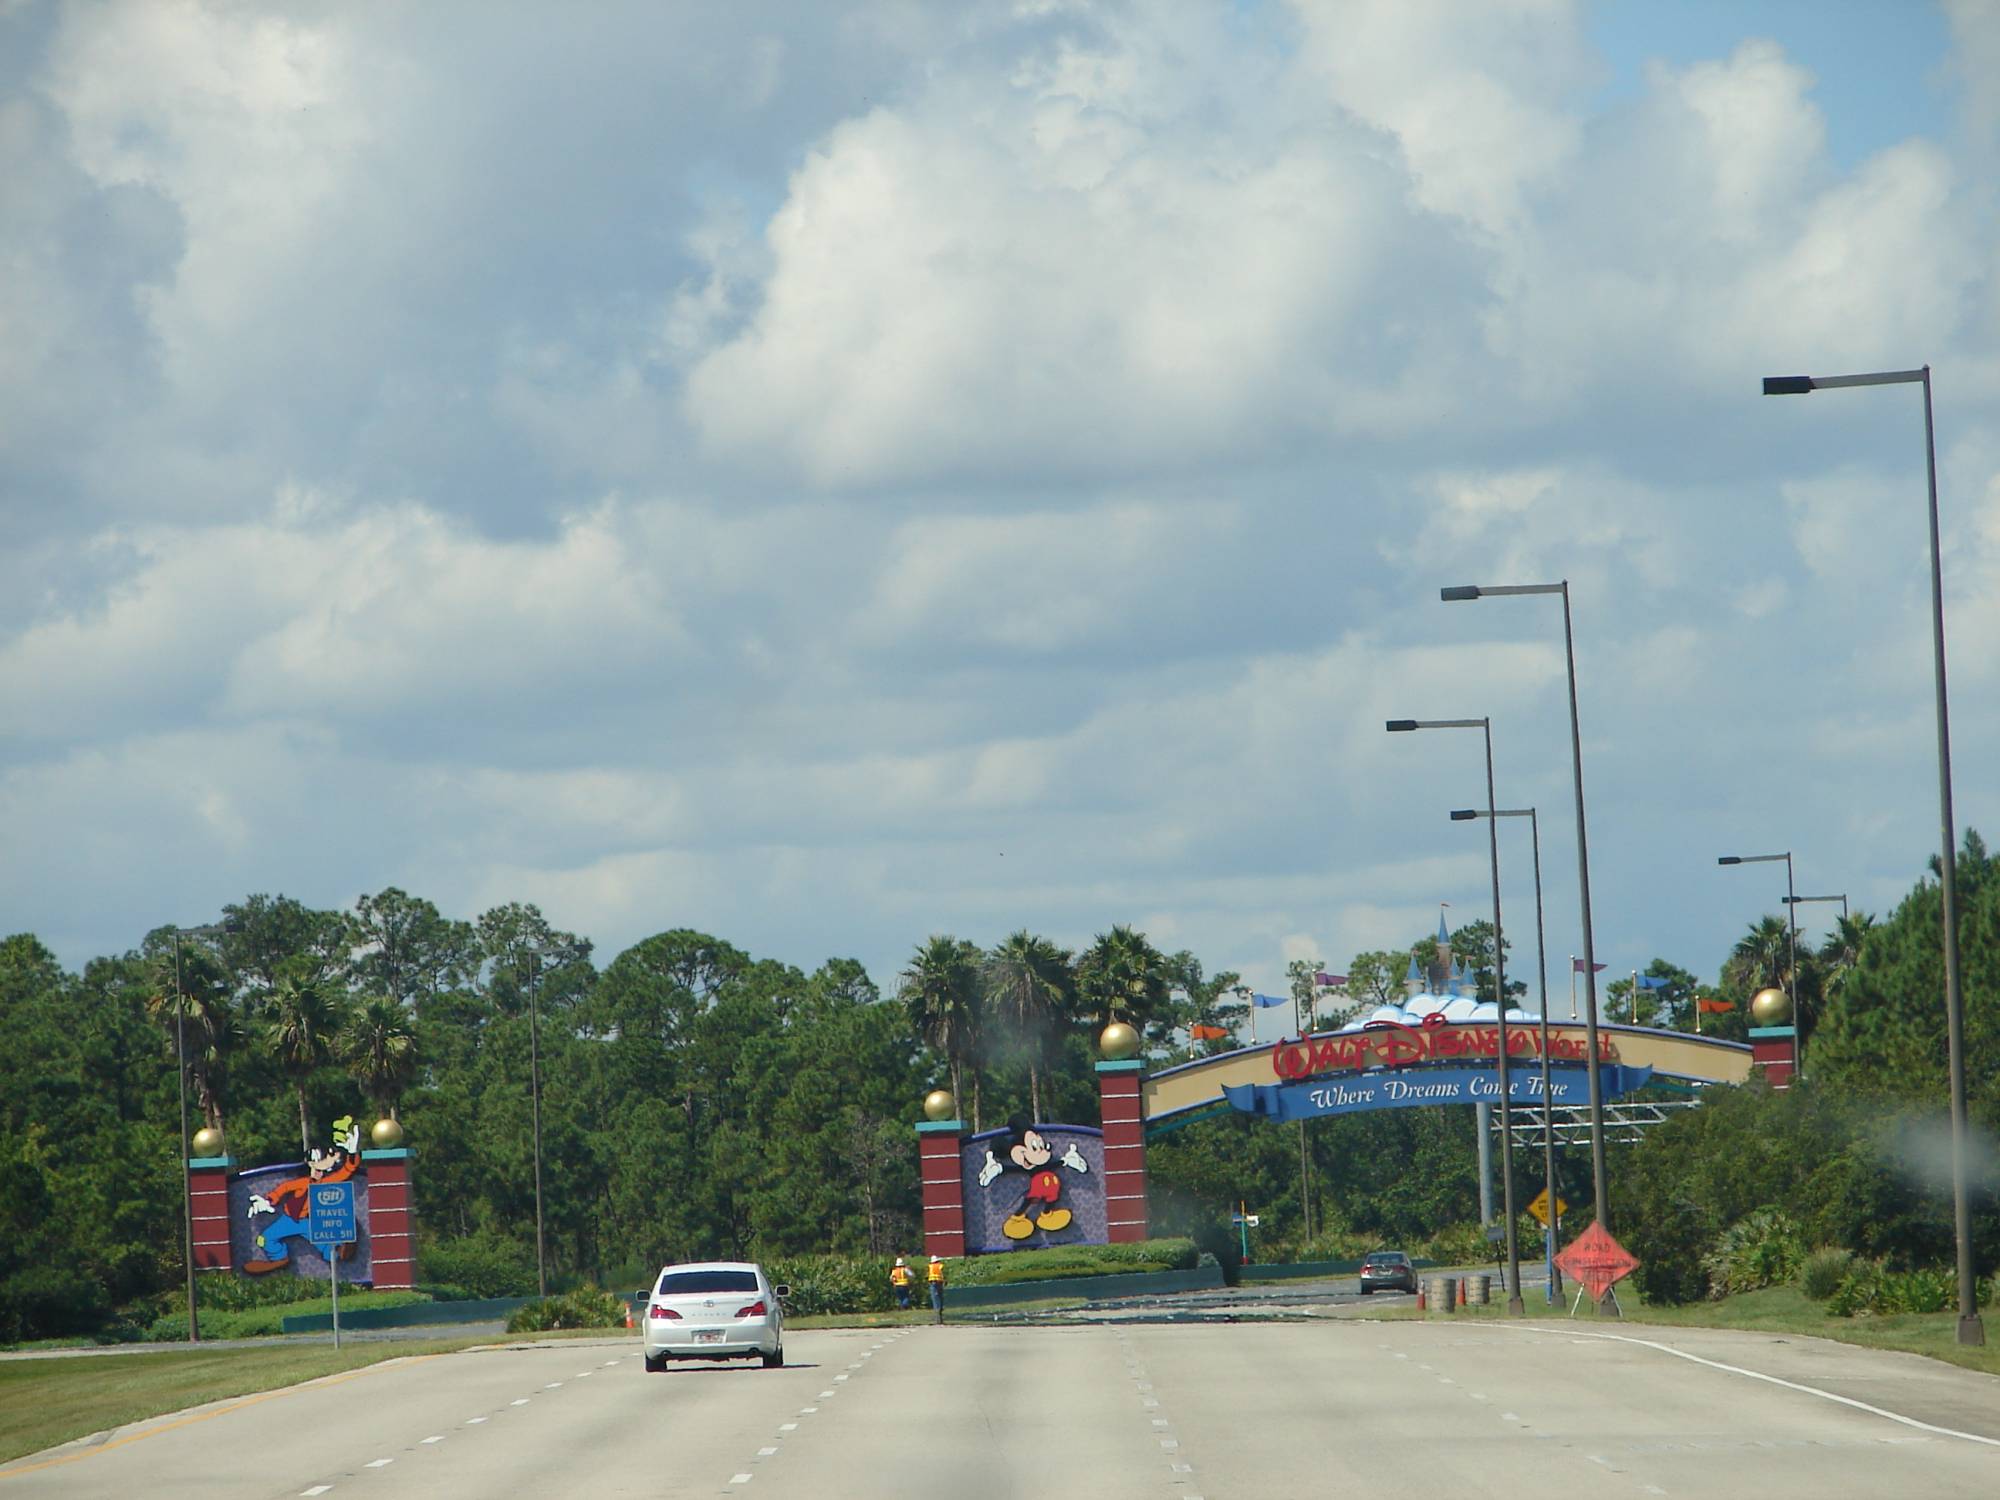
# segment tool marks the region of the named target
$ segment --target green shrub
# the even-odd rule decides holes
[[[1797,1278],[1805,1260],[1804,1241],[1798,1226],[1787,1214],[1767,1208],[1755,1211],[1726,1230],[1704,1258],[1710,1296],[1715,1298],[1786,1283]]]
[[[1484,1226],[1476,1223],[1463,1223],[1442,1228],[1420,1247],[1412,1251],[1414,1257],[1429,1259],[1443,1266],[1477,1265],[1493,1261],[1496,1256],[1495,1243],[1488,1240]],[[1365,1249],[1372,1250],[1381,1247],[1371,1243]]]
[[[417,1261],[426,1279],[452,1285],[479,1299],[532,1294],[538,1284],[533,1246],[484,1231],[472,1235],[426,1242],[420,1248]]]
[[[110,1317],[110,1302],[104,1285],[95,1277],[70,1267],[43,1265],[20,1270],[0,1282],[0,1341],[8,1342],[92,1334]]]
[[[1814,1252],[1805,1259],[1800,1277],[1801,1289],[1806,1297],[1815,1301],[1825,1301],[1833,1296],[1847,1276],[1855,1260],[1851,1252],[1837,1248],[1826,1248]]]
[[[894,1258],[886,1256],[824,1254],[780,1258],[764,1262],[766,1273],[773,1284],[789,1286],[784,1308],[789,1315],[808,1316],[888,1311],[893,1305],[889,1275]],[[911,1261],[919,1281],[913,1300],[923,1300],[921,1265]]]
[[[580,1288],[557,1296],[528,1302],[514,1311],[507,1323],[508,1333],[540,1332],[565,1329],[624,1328],[628,1307],[619,1295],[596,1288]]]
[[[966,1286],[1011,1284],[1048,1279],[1192,1269],[1197,1265],[1200,1252],[1192,1239],[1172,1238],[1128,1243],[1100,1245],[1075,1245],[983,1255],[952,1263],[950,1284]]]
[[[320,1284],[289,1277],[295,1300],[236,1309],[219,1308],[208,1299],[206,1284],[198,1283],[201,1333],[205,1339],[272,1337],[283,1332],[282,1323],[286,1317],[330,1313],[332,1306],[331,1294],[313,1296],[309,1289]],[[415,1304],[432,1300],[422,1293],[409,1290],[365,1291],[343,1287],[341,1298],[342,1313]],[[157,1316],[146,1330],[145,1338],[152,1342],[178,1342],[187,1340],[187,1320],[183,1306]]]
[[[1660,1305],[1683,1305],[1701,1300],[1709,1293],[1709,1281],[1703,1254],[1713,1237],[1713,1227],[1701,1209],[1685,1195],[1676,1195],[1659,1202],[1643,1220],[1626,1224],[1622,1243],[1640,1260],[1633,1279],[1645,1300]]]

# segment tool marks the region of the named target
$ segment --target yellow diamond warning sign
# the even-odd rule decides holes
[[[1551,1222],[1551,1215],[1548,1190],[1544,1188],[1527,1206],[1527,1211],[1539,1222],[1546,1226]],[[1568,1212],[1570,1205],[1558,1196],[1553,1216],[1558,1219]]]

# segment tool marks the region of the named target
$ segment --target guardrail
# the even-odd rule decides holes
[[[1265,1264],[1252,1262],[1242,1266],[1240,1280],[1245,1281],[1259,1281],[1353,1276],[1358,1275],[1362,1262],[1357,1260]],[[1436,1266],[1436,1261],[1412,1257],[1411,1266],[1419,1270]]]
[[[517,1308],[534,1299],[517,1297],[416,1303],[384,1308],[365,1308],[343,1313],[341,1320],[342,1331],[503,1321]],[[330,1331],[332,1324],[331,1312],[286,1316],[281,1321],[281,1331],[286,1334]]]

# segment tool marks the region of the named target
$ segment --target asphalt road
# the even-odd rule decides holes
[[[2000,1496],[2000,1380],[1920,1359],[1814,1341],[1698,1330],[1598,1329],[1557,1322],[1512,1325],[1318,1318],[1286,1323],[933,1327],[791,1333],[788,1369],[695,1366],[647,1376],[627,1341],[506,1348],[407,1360],[149,1423],[0,1469],[0,1496],[259,1497],[394,1500],[566,1496],[992,1497],[1189,1500],[1317,1495],[1588,1497],[1755,1495],[1759,1498]]]

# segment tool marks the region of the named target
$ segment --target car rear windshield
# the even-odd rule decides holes
[[[1379,1253],[1369,1255],[1366,1260],[1367,1265],[1398,1265],[1403,1263],[1406,1258],[1402,1253]]]
[[[656,1295],[671,1296],[717,1293],[755,1292],[758,1288],[755,1272],[731,1270],[691,1270],[662,1273]]]

